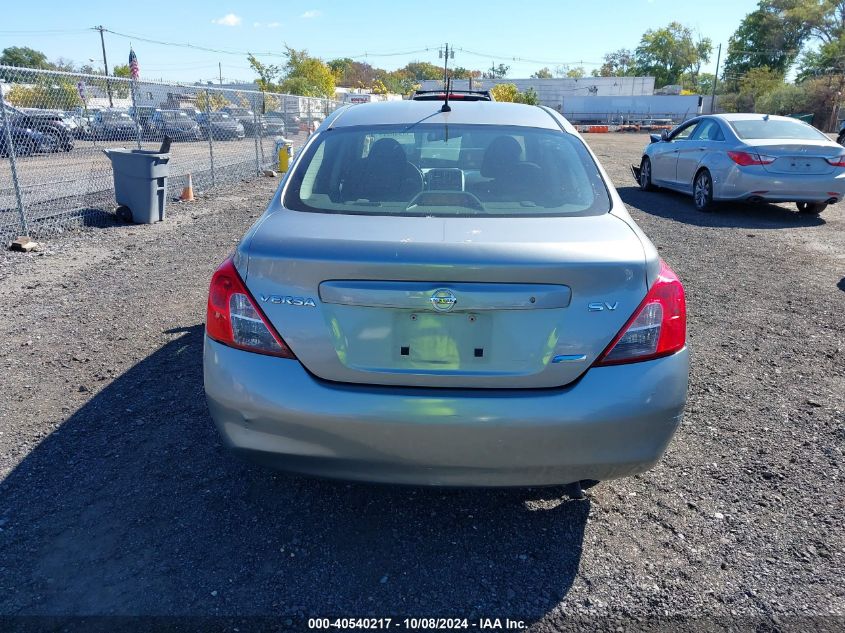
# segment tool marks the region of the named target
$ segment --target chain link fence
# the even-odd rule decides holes
[[[6,241],[11,235],[41,235],[76,224],[96,224],[115,208],[111,164],[102,150],[113,147],[158,149],[165,137],[171,138],[169,196],[178,196],[191,174],[194,188],[201,191],[254,176],[277,163],[276,138],[292,141],[295,152],[304,144],[309,134],[341,103],[333,100],[205,85],[157,82],[4,66],[0,65],[0,93],[3,99],[0,114],[0,239]]]

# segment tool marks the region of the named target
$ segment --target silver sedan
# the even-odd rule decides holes
[[[211,279],[206,326],[204,376],[209,410],[225,442],[238,453],[274,467],[325,476],[413,484],[500,486],[557,484],[626,476],[647,470],[660,458],[681,419],[687,392],[686,311],[683,286],[633,220],[593,154],[571,125],[553,109],[519,104],[455,100],[449,106],[433,101],[405,101],[356,105],[335,111],[309,139],[265,212]]]
[[[708,212],[717,201],[780,202],[795,202],[800,213],[817,214],[845,197],[845,150],[811,125],[793,118],[760,114],[717,114],[691,119],[670,132],[651,136],[651,142],[645,149],[640,164],[631,168],[642,190],[663,187],[692,194],[696,209]]]

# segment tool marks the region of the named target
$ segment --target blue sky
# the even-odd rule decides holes
[[[489,0],[485,2],[376,0],[327,0],[227,2],[190,0],[128,0],[88,0],[82,4],[51,2],[34,5],[29,2],[5,2],[4,19],[0,29],[0,48],[25,45],[44,51],[50,59],[65,57],[80,63],[101,63],[100,36],[89,27],[100,24],[113,31],[131,35],[143,77],[190,81],[216,79],[220,61],[225,79],[253,79],[242,51],[280,55],[284,43],[326,59],[349,56],[391,70],[416,59],[438,63],[437,50],[445,41],[457,48],[454,65],[482,69],[501,62],[511,66],[510,77],[525,77],[541,67],[566,62],[592,69],[605,53],[622,47],[635,48],[643,31],[677,20],[717,43],[725,44],[743,16],[756,7],[756,0],[711,0],[705,4],[688,0],[509,1]],[[109,64],[126,63],[130,41],[107,32],[106,41]],[[200,51],[145,42],[140,37],[231,51],[237,54]],[[280,62],[280,57],[258,55],[268,63]],[[715,67],[715,54],[705,70]]]

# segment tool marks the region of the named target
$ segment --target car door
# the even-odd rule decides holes
[[[666,141],[661,141],[653,154],[652,167],[652,180],[675,187],[677,182],[677,162],[679,153],[686,143],[698,124],[698,120],[694,120],[675,129]]]
[[[692,182],[699,165],[707,153],[713,150],[715,145],[724,142],[724,137],[717,121],[710,118],[702,119],[688,139],[679,145],[677,156],[676,181],[678,187],[688,191],[692,191]]]

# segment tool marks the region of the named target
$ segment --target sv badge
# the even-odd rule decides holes
[[[588,310],[596,312],[601,311],[615,311],[618,307],[618,301],[612,303],[606,302],[593,302],[588,304]]]

